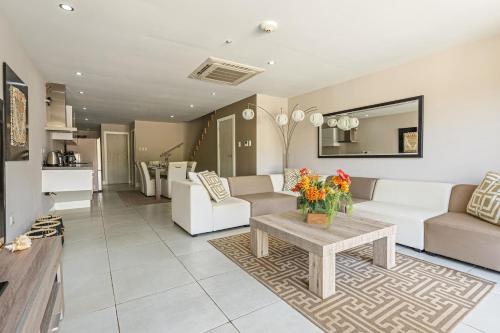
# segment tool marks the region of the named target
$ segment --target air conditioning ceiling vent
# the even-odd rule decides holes
[[[217,83],[231,85],[237,85],[264,71],[264,69],[246,65],[226,60],[210,57],[194,70],[189,76],[190,78]]]

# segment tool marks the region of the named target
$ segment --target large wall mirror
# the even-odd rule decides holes
[[[324,116],[324,123],[318,130],[318,157],[322,158],[369,157],[423,157],[423,143],[423,96],[415,97],[326,114]]]

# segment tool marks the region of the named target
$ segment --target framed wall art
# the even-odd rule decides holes
[[[28,103],[28,87],[5,62],[3,65],[3,70],[4,108],[5,136],[5,161],[20,161],[29,160],[29,135],[28,116],[29,112]]]

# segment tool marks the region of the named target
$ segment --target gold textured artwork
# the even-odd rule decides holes
[[[403,134],[404,149],[404,153],[415,153],[417,152],[418,140],[418,133],[416,132],[408,132]]]
[[[10,142],[11,146],[25,146],[27,142],[26,120],[26,96],[22,91],[12,85],[9,89],[10,89],[11,115],[10,119],[11,133],[11,138]]]

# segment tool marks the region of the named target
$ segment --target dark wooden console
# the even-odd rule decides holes
[[[31,248],[23,251],[11,253],[5,249],[0,249],[0,281],[8,281],[8,285],[0,297],[0,333],[17,333],[50,332],[59,325],[59,321],[62,319],[64,306],[61,264],[62,246],[60,237],[51,237],[34,241]]]

